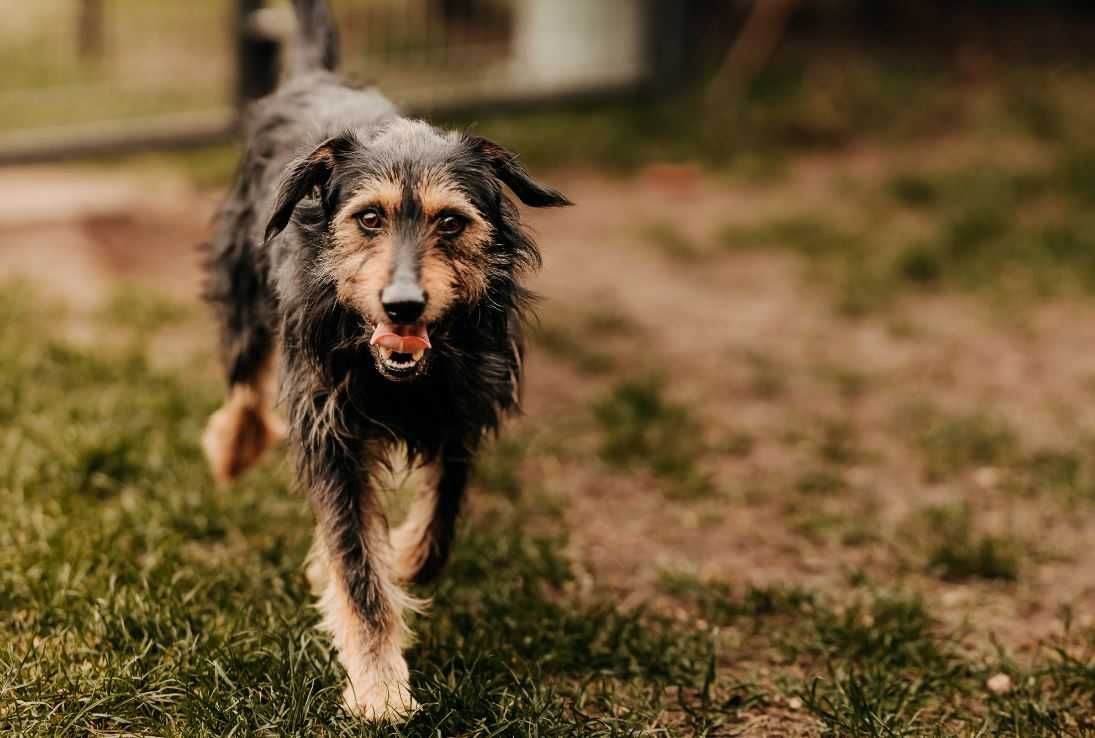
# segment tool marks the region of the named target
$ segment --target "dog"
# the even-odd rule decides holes
[[[353,88],[336,75],[336,29],[324,0],[294,0],[299,47],[290,77],[246,112],[243,128],[245,148],[235,184],[219,212],[207,257],[205,296],[217,316],[228,389],[226,400],[210,419],[201,441],[215,478],[224,483],[246,471],[272,443],[287,435],[299,483],[307,492],[317,525],[307,570],[327,629],[348,677],[343,699],[351,711],[373,720],[400,720],[415,709],[403,650],[410,636],[404,617],[417,603],[405,587],[433,580],[446,562],[476,452],[506,414],[518,409],[523,353],[522,326],[533,298],[521,280],[540,265],[540,253],[504,187],[532,208],[570,205],[565,195],[534,180],[508,149],[468,132],[448,132],[403,115],[374,88]],[[390,532],[377,497],[375,476],[393,453],[405,453],[409,463],[432,468],[432,482],[416,498],[404,523]],[[286,425],[271,410],[278,401],[285,407]]]

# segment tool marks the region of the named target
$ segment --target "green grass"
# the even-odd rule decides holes
[[[520,473],[521,464],[528,451],[528,439],[511,437],[507,435],[496,440],[488,446],[477,460],[475,470],[475,479],[479,487],[488,493],[500,495],[509,499],[517,499],[522,491],[523,485]]]
[[[805,495],[815,495],[820,496],[836,494],[847,490],[847,484],[841,475],[831,470],[825,469],[815,469],[803,473],[798,479],[795,486],[796,491]]]
[[[220,392],[201,372],[154,370],[137,350],[152,331],[189,319],[186,312],[144,300],[140,324],[125,323],[140,297],[125,293],[102,315],[102,327],[125,338],[117,347],[83,347],[56,341],[38,329],[63,315],[42,310],[14,289],[0,298],[0,333],[5,344],[22,347],[0,357],[0,460],[0,604],[7,626],[0,642],[0,731],[5,735],[391,735],[343,715],[338,703],[341,675],[326,638],[319,635],[301,569],[312,525],[305,500],[291,491],[285,464],[272,461],[229,490],[215,490],[208,477],[196,442],[205,418]],[[728,718],[709,635],[637,611],[621,612],[606,600],[579,600],[567,594],[573,581],[562,538],[523,532],[524,508],[510,507],[467,524],[450,574],[435,592],[433,612],[414,623],[420,639],[410,653],[416,697],[424,708],[399,734],[408,736],[514,734],[621,735],[648,723],[674,734],[704,734]],[[506,496],[516,493],[514,451],[494,453],[494,472],[480,471],[480,479]]]
[[[704,256],[705,250],[673,224],[666,222],[653,222],[643,227],[640,231],[640,238],[654,249],[672,260],[683,262],[690,262],[698,260]]]
[[[918,538],[921,545],[927,548],[927,569],[947,581],[959,581],[975,579],[1013,581],[1019,577],[1020,547],[1017,542],[1004,537],[979,533],[974,529],[972,512],[968,506],[930,507],[921,513],[922,523]]]
[[[860,215],[835,217],[823,207],[749,223],[728,224],[716,236],[728,254],[744,250],[779,250],[792,253],[808,264],[805,279],[828,288],[837,311],[849,316],[861,316],[894,305],[901,296],[930,290],[983,294],[1012,301],[1072,293],[1088,295],[1095,291],[1095,223],[1090,206],[1095,199],[1095,158],[1084,144],[1061,142],[1043,152],[1049,163],[1036,165],[1005,165],[983,152],[984,160],[972,165],[930,170],[896,170],[877,183],[859,180],[843,199],[852,199]]]
[[[641,334],[642,328],[632,318],[610,304],[593,305],[584,312],[568,312],[561,306],[556,306],[554,319],[539,319],[530,326],[529,337],[535,345],[555,357],[570,364],[580,372],[590,375],[608,374],[619,368],[621,354],[626,353],[630,340]]]
[[[963,646],[961,632],[945,629],[921,598],[905,592],[880,590],[867,581],[860,581],[835,598],[787,586],[733,588],[724,583],[672,572],[661,575],[660,586],[707,622],[735,632],[741,659],[755,658],[758,653],[774,653],[786,669],[773,687],[786,698],[797,699],[825,736],[1087,736],[1095,732],[1095,634],[1069,634],[1040,651],[1036,659],[1020,664],[1003,653],[979,657]],[[999,696],[985,687],[989,676],[1006,671],[1017,687]]]
[[[605,374],[615,368],[617,363],[613,355],[594,347],[598,339],[588,331],[583,334],[575,332],[571,326],[559,323],[540,322],[533,326],[529,336],[535,344],[554,356],[567,362],[583,373],[592,375]]]
[[[920,175],[907,173],[895,175],[887,184],[887,188],[894,198],[903,205],[913,208],[928,208],[937,204],[941,197],[939,189],[935,183],[930,178]]]
[[[608,464],[621,469],[646,468],[661,482],[663,491],[671,497],[699,497],[710,491],[710,482],[697,463],[705,450],[701,428],[685,407],[664,398],[664,383],[657,377],[635,381],[622,381],[597,403],[593,410],[601,431],[600,455]]]
[[[909,432],[921,452],[924,475],[928,481],[940,481],[979,467],[1006,465],[1015,461],[1019,450],[1017,437],[1013,429],[1001,419],[979,412],[951,415],[926,406],[914,406],[901,409],[895,419]]]
[[[745,586],[675,574],[662,575],[659,590],[695,619],[668,618],[657,604],[622,610],[607,593],[579,586],[558,516],[545,528],[536,509],[519,500],[530,439],[515,435],[490,448],[475,485],[496,495],[489,509],[464,522],[452,567],[432,595],[433,609],[413,623],[419,638],[408,654],[420,712],[401,728],[369,727],[343,713],[338,702],[343,676],[313,612],[301,569],[312,525],[305,500],[292,491],[286,464],[273,458],[229,490],[212,488],[196,442],[221,390],[200,368],[213,360],[205,353],[182,359],[178,368],[153,368],[143,354],[159,332],[193,328],[194,313],[135,290],[123,291],[92,320],[112,340],[89,346],[60,340],[47,326],[64,324],[67,315],[10,286],[0,297],[0,339],[22,350],[0,355],[0,615],[7,625],[0,640],[0,728],[3,735],[277,736],[448,735],[718,736],[735,733],[751,718],[797,700],[797,721],[829,735],[1088,735],[1095,730],[1095,632],[1068,630],[1034,658],[970,652],[915,594],[880,588],[862,576],[828,593],[791,585]],[[630,448],[661,459],[663,441],[694,423],[655,381],[619,384],[598,408],[606,458],[646,465]],[[987,692],[984,680],[1004,669],[1017,687],[1005,695]],[[674,447],[679,455],[666,469],[673,472],[698,449]],[[950,539],[978,540],[967,520]],[[974,558],[977,577],[989,575],[985,560]],[[1074,477],[1058,469],[1061,484]]]
[[[1095,461],[1089,442],[1075,449],[1041,449],[1027,455],[1018,464],[1014,475],[1010,482],[1011,488],[1025,495],[1044,495],[1074,504],[1095,499]]]

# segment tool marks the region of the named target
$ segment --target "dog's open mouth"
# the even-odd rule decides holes
[[[426,323],[418,323],[410,325],[403,325],[385,322],[380,322],[375,328],[370,341],[382,372],[393,378],[405,378],[415,373],[431,346]]]

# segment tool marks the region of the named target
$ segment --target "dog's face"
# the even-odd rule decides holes
[[[508,151],[482,138],[441,132],[419,121],[398,120],[367,137],[350,132],[329,140],[291,166],[281,186],[267,232],[268,240],[287,225],[299,200],[314,193],[319,196],[325,219],[325,243],[314,261],[323,280],[335,290],[340,303],[358,312],[372,328],[369,340],[378,371],[392,381],[410,380],[426,371],[431,347],[431,329],[459,306],[470,308],[489,298],[492,287],[499,279],[511,279],[522,261],[513,238],[517,214],[500,190],[506,183],[525,204],[542,207],[570,204],[562,194],[534,182]]]

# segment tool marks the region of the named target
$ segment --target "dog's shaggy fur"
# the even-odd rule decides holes
[[[525,204],[540,207],[569,204],[561,194],[532,180],[510,152],[481,137],[440,131],[420,121],[406,119],[377,91],[350,88],[333,73],[336,54],[335,31],[323,0],[294,0],[301,37],[295,72],[277,92],[253,105],[245,124],[246,149],[235,186],[221,210],[208,264],[207,296],[218,315],[229,390],[225,404],[211,419],[202,442],[217,480],[240,475],[283,430],[271,410],[280,362],[280,387],[300,481],[310,496],[318,527],[308,572],[349,681],[344,698],[351,709],[370,718],[395,718],[414,709],[402,649],[408,637],[403,611],[414,604],[401,585],[433,579],[447,559],[473,458],[485,433],[497,429],[502,415],[516,407],[522,364],[521,322],[531,296],[520,284],[522,273],[539,265],[539,253],[502,188],[507,185]],[[435,467],[434,482],[413,506],[406,522],[390,534],[374,490],[373,474],[396,449],[405,449],[409,461]]]

